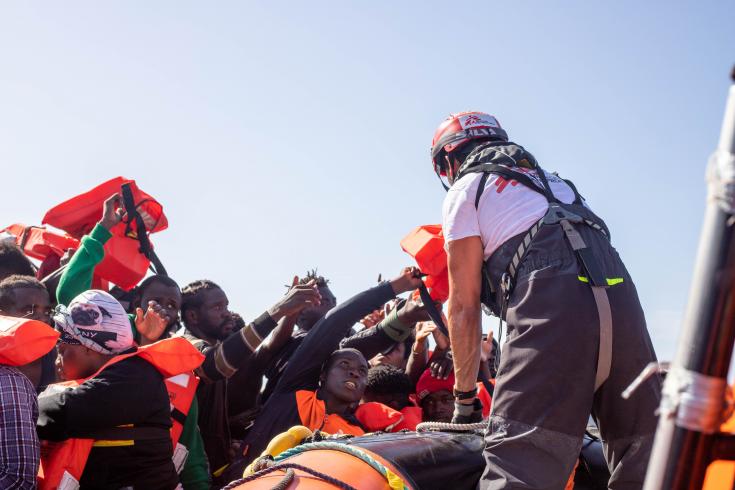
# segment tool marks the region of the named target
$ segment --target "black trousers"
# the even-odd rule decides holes
[[[612,368],[609,378],[595,393],[594,388],[598,354],[599,322],[597,308],[589,283],[584,282],[584,272],[558,227],[550,227],[538,236],[524,261],[510,299],[507,313],[508,339],[503,348],[484,453],[486,468],[479,484],[480,489],[562,489],[574,468],[580,451],[583,434],[591,413],[599,427],[611,476],[609,489],[642,489],[657,420],[654,414],[660,400],[661,377],[656,376],[640,387],[628,401],[619,396],[648,363],[656,360],[635,287],[616,251],[602,236],[595,232],[585,232],[585,241],[591,246],[607,277],[623,280],[606,289],[611,306],[613,322]]]

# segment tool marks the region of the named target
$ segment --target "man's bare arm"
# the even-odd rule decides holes
[[[483,265],[483,247],[480,237],[474,236],[449,242],[448,247],[449,296],[448,307],[448,326],[454,359],[455,381],[455,389],[459,391],[471,391],[475,389],[480,360],[481,324],[480,296],[481,290],[481,269]],[[472,403],[472,399],[465,402]]]

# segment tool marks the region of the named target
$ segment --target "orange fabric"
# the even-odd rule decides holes
[[[168,225],[166,217],[160,204],[153,197],[139,189],[134,180],[116,177],[101,184],[86,192],[71,198],[51,208],[44,216],[42,223],[51,225],[67,232],[78,239],[88,233],[102,217],[104,201],[114,194],[120,193],[122,184],[130,184],[134,200],[149,232],[157,232],[166,229]]]
[[[415,259],[420,270],[429,276],[424,280],[432,298],[438,301],[445,302],[448,298],[449,293],[446,251],[444,249],[444,238],[441,225],[424,225],[416,228],[400,241],[401,248]]]
[[[396,432],[405,429],[413,431],[415,430],[417,425],[422,422],[422,411],[420,407],[414,406],[407,406],[402,409],[401,412],[403,416],[403,420],[399,424],[395,426],[393,432]]]
[[[44,227],[32,226],[28,226],[21,224],[12,224],[4,230],[16,237],[16,242],[27,256],[40,260],[44,260],[49,254],[53,253],[61,258],[68,249],[76,250],[79,246],[79,240],[69,235],[49,230]]]
[[[478,397],[482,403],[483,407],[482,412],[484,418],[488,418],[491,410],[492,402],[492,398],[490,394],[482,383],[477,383],[478,393]],[[495,379],[491,379],[490,382],[495,387]]]
[[[134,181],[123,177],[117,177],[101,184],[89,191],[74,197],[50,209],[43,218],[42,223],[52,225],[67,232],[73,237],[80,239],[84,235],[90,232],[96,223],[101,219],[104,201],[112,195],[121,192],[122,184],[130,184],[136,206],[144,221],[149,234],[166,229],[168,225],[162,206],[152,197],[138,188]],[[134,235],[134,226],[130,232],[133,236],[126,236],[127,224],[121,223],[111,229],[112,236],[105,245],[105,257],[95,269],[96,275],[117,285],[125,290],[130,290],[144,277],[151,263],[139,250],[139,244]]]
[[[579,465],[579,458],[576,462],[574,467],[572,471],[564,488],[564,490],[573,490],[574,488],[574,481],[576,473],[577,468]]]
[[[363,435],[364,431],[359,427],[351,424],[340,416],[336,414],[326,414],[326,407],[323,401],[319,400],[315,391],[300,390],[295,393],[298,411],[302,424],[311,430],[321,430],[329,434],[338,434]]]
[[[58,442],[42,441],[41,448],[41,463],[37,480],[39,490],[53,490],[57,488],[64,478],[72,478],[78,482],[81,477],[94,441],[93,439],[70,439]]]
[[[729,461],[717,460],[708,465],[702,490],[732,490],[735,486],[735,461]],[[735,413],[721,426],[720,431],[726,433],[735,433]]]
[[[172,382],[167,378],[166,386],[172,401],[178,398],[179,406],[183,406],[188,398],[188,405],[184,413],[188,413],[188,409],[192,402],[198,380],[190,373],[203,362],[204,356],[188,341],[181,337],[174,337],[141,347],[136,352],[115,356],[90,377],[82,380],[69,381],[57,384],[65,386],[76,386],[99,375],[106,368],[125,359],[135,356],[140,356],[155,367],[166,378],[183,374],[192,376],[197,382],[189,382],[186,387],[172,395],[171,390]],[[79,482],[94,441],[90,439],[68,439],[60,442],[43,442],[43,446],[38,477],[39,490],[56,489],[66,474]],[[181,434],[182,427],[172,444],[176,445]],[[172,427],[172,441],[175,434]]]
[[[385,476],[371,467],[368,463],[357,457],[343,452],[332,450],[317,449],[303,452],[289,458],[288,462],[312,469],[328,475],[355,488],[362,490],[391,490]],[[294,480],[288,487],[289,489],[310,490],[335,490],[335,486],[299,469],[294,469],[295,476]],[[253,480],[238,485],[233,488],[240,490],[271,490],[283,482],[284,470],[265,474]],[[410,481],[396,466],[379,455],[360,446],[359,449],[378,461],[403,480],[408,490],[415,490]],[[445,488],[454,488],[450,484]]]
[[[60,334],[55,330],[43,322],[35,320],[4,316],[0,316],[0,365],[19,366],[27,364],[38,359],[47,353],[55,346]]]
[[[196,394],[196,390],[200,379],[190,372],[167,378],[165,380],[166,387],[172,407],[187,416],[192,403]],[[172,418],[171,436],[174,449],[183,431],[183,424],[174,418]]]
[[[380,431],[384,431],[388,432],[392,431],[395,426],[403,420],[403,415],[398,411],[384,404],[377,402],[367,402],[359,405],[355,413],[356,417],[368,432]]]

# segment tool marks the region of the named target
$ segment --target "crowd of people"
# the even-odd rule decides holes
[[[22,366],[0,366],[0,488],[62,488],[65,481],[78,480],[82,488],[208,489],[221,487],[240,476],[248,465],[261,456],[272,439],[295,425],[332,434],[360,435],[368,432],[414,430],[421,421],[451,422],[454,409],[452,356],[449,341],[430,320],[420,300],[410,295],[422,282],[420,270],[408,266],[393,279],[381,282],[339,303],[327,280],[314,270],[293,279],[285,294],[248,323],[230,309],[227,292],[208,278],[182,286],[167,275],[150,275],[131,291],[92,289],[95,268],[102,260],[111,229],[124,218],[119,195],[105,201],[102,219],[86,236],[55,279],[43,276],[12,239],[0,240],[0,312],[1,316],[43,322],[60,332],[58,343],[51,351]],[[478,387],[485,417],[490,411],[497,347],[491,335],[483,339]]]

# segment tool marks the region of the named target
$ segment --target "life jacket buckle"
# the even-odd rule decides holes
[[[542,223],[545,225],[557,224],[563,220],[565,220],[571,223],[583,223],[584,219],[580,216],[566,209],[557,203],[549,203],[548,211],[542,219]]]

